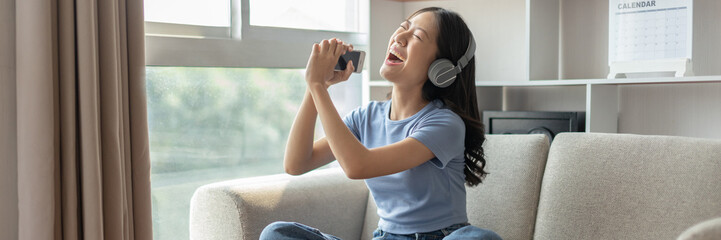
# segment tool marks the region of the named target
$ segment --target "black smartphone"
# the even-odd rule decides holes
[[[365,52],[363,51],[350,51],[340,57],[335,67],[336,72],[337,71],[342,71],[346,68],[348,61],[352,61],[352,63],[354,67],[354,72],[359,74],[362,70],[363,65],[365,56]]]

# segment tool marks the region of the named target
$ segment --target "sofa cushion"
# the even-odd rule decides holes
[[[680,137],[590,133],[566,133],[556,136],[550,150],[542,184],[535,234],[535,239],[673,239],[694,223],[721,215],[721,141]]]
[[[369,191],[368,199],[363,228],[361,236],[361,239],[373,239],[373,233],[378,227],[379,217],[377,214],[377,207],[374,200],[372,196]]]
[[[543,135],[486,135],[487,140],[484,146],[487,162],[486,171],[490,173],[478,187],[467,187],[467,207],[469,222],[476,226],[492,230],[499,234],[502,238],[507,240],[532,238],[537,205],[543,171],[549,147],[548,139]],[[370,239],[371,234],[377,227],[378,218],[375,203],[370,199],[368,203],[368,209],[363,230],[363,239]]]
[[[299,222],[316,228],[344,239],[357,239],[361,233],[366,206],[368,191],[363,181],[349,180],[339,167],[333,169],[317,170],[301,176],[291,176],[284,174],[233,180],[205,185],[197,190],[191,200],[190,223],[190,238],[195,240],[204,239],[257,239],[265,226],[276,221],[286,221]]]
[[[487,140],[484,147],[487,163],[486,171],[489,173],[482,183],[476,187],[467,187],[467,207],[469,218],[469,222],[475,226],[492,230],[506,240],[523,239],[532,239],[542,178],[549,148],[549,140],[543,135],[487,135]]]

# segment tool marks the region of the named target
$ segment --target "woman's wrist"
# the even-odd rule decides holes
[[[321,82],[309,82],[307,83],[308,87],[308,90],[311,92],[321,90],[326,91],[328,88],[325,83]]]

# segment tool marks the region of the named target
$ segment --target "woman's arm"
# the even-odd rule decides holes
[[[348,177],[352,179],[364,179],[387,175],[403,171],[417,166],[433,158],[434,154],[426,146],[416,139],[411,138],[407,138],[396,143],[381,147],[369,149],[362,145],[354,136],[343,122],[336,110],[327,91],[321,87],[312,87],[311,91],[317,109],[326,135],[327,142],[334,155]]]
[[[313,142],[317,112],[311,95],[308,88],[305,95],[298,113],[291,128],[285,151],[284,162],[285,171],[289,174],[294,175],[300,175],[329,163],[335,159],[326,139],[322,138]],[[348,79],[353,70],[351,63],[349,61],[347,71],[341,72],[332,71],[330,77],[324,81],[326,87]],[[348,51],[353,51],[353,46],[350,44],[345,45],[340,43],[339,47],[343,47]],[[308,69],[312,69],[309,61]]]
[[[291,128],[286,147],[284,161],[284,168],[287,173],[293,175],[299,175],[307,172],[329,163],[335,159],[325,138],[313,142],[317,112],[312,98],[309,91],[307,91]]]
[[[343,122],[336,110],[327,91],[327,82],[334,74],[332,69],[339,56],[344,52],[343,45],[334,40],[325,40],[319,44],[315,44],[307,67],[306,78],[311,95],[325,132],[327,142],[334,155],[348,177],[354,179],[363,179],[386,175],[403,171],[419,165],[433,158],[434,154],[422,143],[412,138],[407,138],[399,142],[386,146],[372,149],[368,149],[359,142]],[[353,70],[350,64],[346,71]]]

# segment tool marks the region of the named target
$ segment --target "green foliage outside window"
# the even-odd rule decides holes
[[[170,67],[146,67],[146,76],[151,159],[151,173],[154,239],[159,240],[174,239],[188,239],[189,201],[195,189],[204,184],[237,178],[279,173],[283,172],[282,161],[285,145],[291,125],[305,92],[304,70],[292,69]]]

